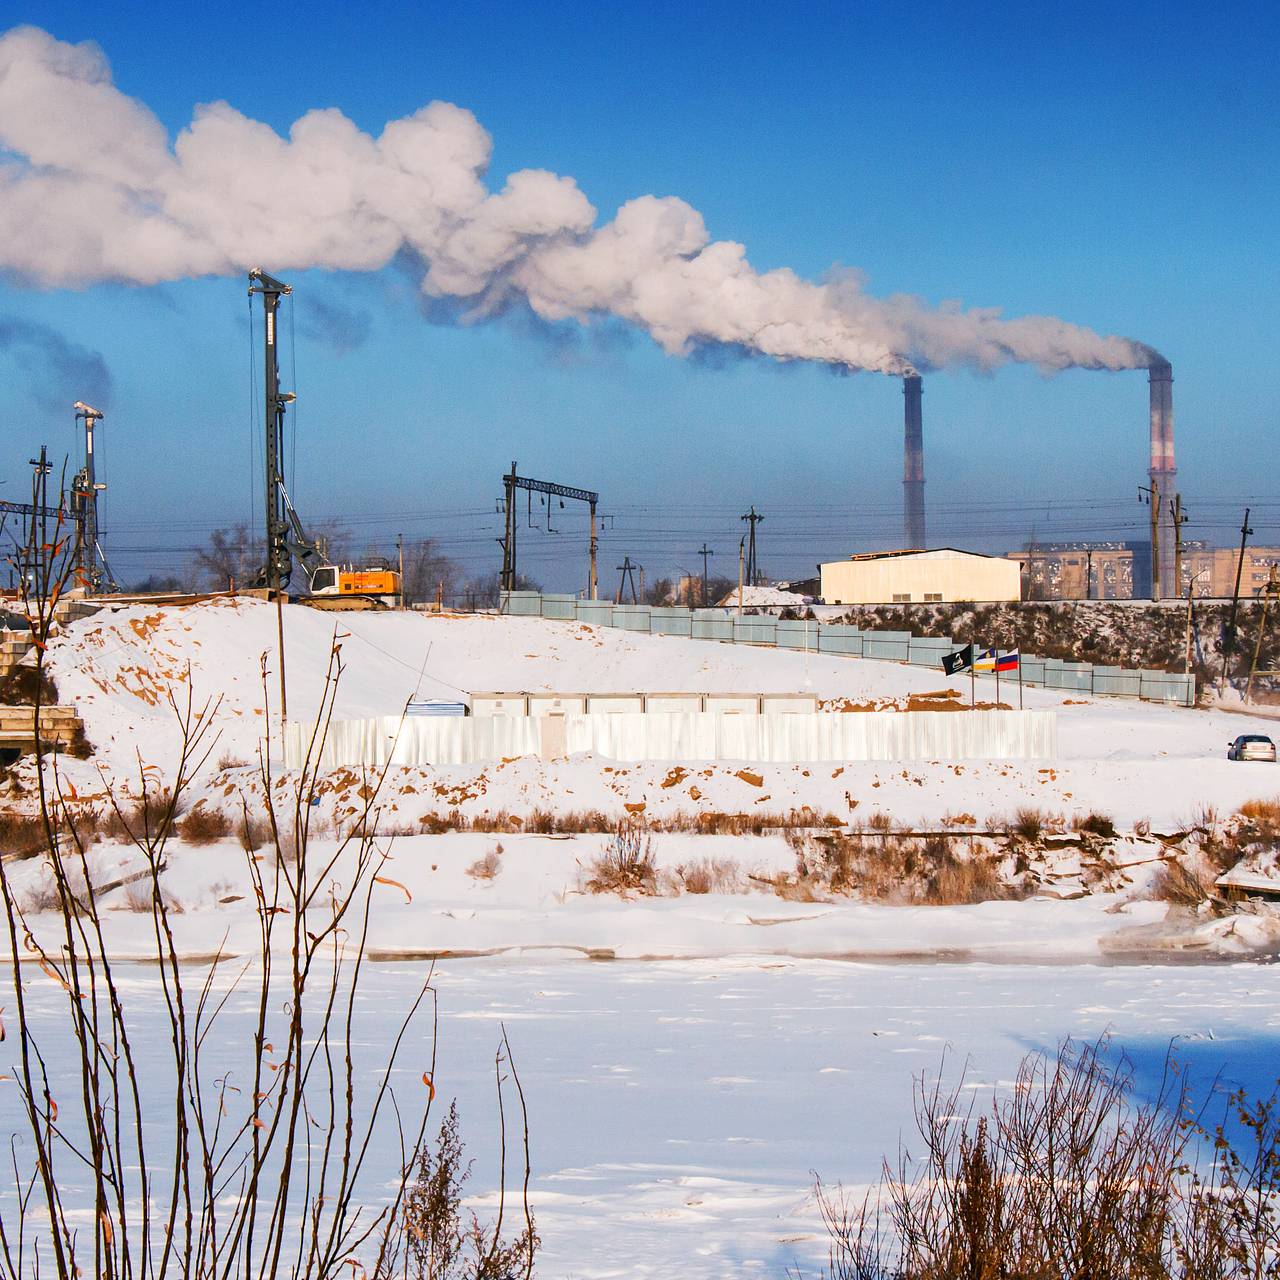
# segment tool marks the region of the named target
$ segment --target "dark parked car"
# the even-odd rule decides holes
[[[1262,735],[1239,735],[1229,746],[1227,758],[1234,761],[1244,761],[1253,760],[1271,762],[1276,762],[1277,756],[1275,744],[1270,738]]]

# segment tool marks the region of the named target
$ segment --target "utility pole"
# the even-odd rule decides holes
[[[744,536],[740,541],[740,546],[737,603],[737,611],[740,616],[743,609],[744,570],[745,560],[745,553],[746,537]]]
[[[33,469],[33,509],[29,535],[27,539],[24,576],[37,596],[48,588],[46,583],[34,580],[40,559],[39,550],[50,546],[47,523],[50,512],[48,506],[48,477],[52,470],[52,464],[48,461],[47,447],[42,443],[38,459],[30,459],[29,463]]]
[[[747,539],[746,566],[746,581],[748,585],[759,585],[759,571],[756,554],[756,525],[764,520],[764,516],[755,512],[753,505],[748,513],[743,515],[739,518],[749,523],[749,531]]]
[[[704,539],[703,547],[696,554],[701,555],[703,559],[702,591],[701,602],[702,607],[708,607],[708,558],[714,554],[714,550],[708,548]]]
[[[1160,498],[1158,480],[1154,472],[1151,477],[1150,487],[1139,485],[1139,502],[1148,502],[1151,514],[1150,526],[1151,598],[1154,602],[1161,599],[1161,589],[1159,555],[1159,512]]]
[[[1175,598],[1180,597],[1182,590],[1183,562],[1183,551],[1182,528],[1188,517],[1183,509],[1180,492],[1175,494],[1169,505],[1170,513],[1173,524],[1175,544],[1174,577],[1171,594]]]
[[[1092,558],[1093,552],[1092,548],[1086,548],[1086,581],[1085,585],[1086,589],[1085,598],[1090,601],[1093,597],[1093,581]]]
[[[1256,675],[1275,676],[1275,671],[1258,672],[1258,663],[1265,635],[1269,608],[1273,600],[1280,600],[1280,576],[1277,571],[1277,565],[1273,563],[1270,568],[1268,581],[1264,586],[1262,593],[1262,611],[1255,642],[1245,694],[1245,703],[1250,701],[1253,682]]]
[[[1254,532],[1249,525],[1250,508],[1246,508],[1241,528],[1241,541],[1231,607],[1222,643],[1222,671],[1221,680],[1223,684],[1227,681],[1229,660],[1234,651],[1236,638],[1236,621],[1243,565],[1247,539]]]
[[[634,572],[642,567],[632,563],[628,554],[624,556],[624,563],[616,567],[621,575],[615,603],[621,604],[624,591],[629,581],[633,603],[639,603],[636,591]]]
[[[589,544],[589,599],[595,601],[598,595],[597,586],[597,564],[598,546],[597,523],[597,500],[593,499],[589,502],[590,525]]]
[[[31,503],[0,500],[0,528],[5,517],[11,515],[23,517],[23,542],[10,562],[10,586],[15,585],[15,572],[19,581],[35,586],[31,575],[38,561],[37,548],[48,544],[47,521],[51,518],[60,523],[68,518],[77,525],[77,551],[84,541],[82,526],[86,513],[73,501],[69,508],[60,505],[52,509],[47,506],[47,477],[53,468],[48,459],[46,446],[42,446],[40,458],[29,460],[33,470]]]
[[[1193,575],[1188,583],[1187,606],[1185,628],[1185,647],[1184,674],[1189,674],[1191,665],[1193,632],[1193,604],[1195,583],[1200,575]]]
[[[517,475],[516,462],[512,461],[511,471],[503,477],[504,493],[502,508],[505,518],[503,536],[497,540],[504,551],[500,582],[501,590],[509,592],[515,590],[517,579],[517,532],[519,520],[515,504],[516,490],[526,490],[531,495],[535,492],[546,496],[548,512],[548,530],[550,526],[551,497],[557,497],[562,500],[569,499],[587,503],[590,511],[589,562],[588,588],[592,599],[597,598],[597,555],[598,551],[597,516],[598,494],[591,491]]]
[[[404,610],[406,598],[404,586],[404,561],[403,534],[398,532],[396,540],[400,588],[399,597],[399,607]]]
[[[516,463],[513,459],[510,472],[503,477],[504,489],[504,507],[505,519],[504,536],[500,541],[503,551],[503,561],[500,582],[501,591],[509,592],[513,590],[516,574],[516,533],[517,521],[514,503],[516,475]]]

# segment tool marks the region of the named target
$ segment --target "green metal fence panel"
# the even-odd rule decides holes
[[[941,668],[942,658],[953,651],[958,647],[950,639],[942,638],[912,637],[908,645],[907,661],[913,665]]]
[[[692,638],[733,642],[734,638],[734,624],[732,616],[716,611],[695,611],[691,621],[691,632]]]
[[[1184,706],[1195,706],[1195,677],[1188,674],[1174,673],[1144,669],[1140,673],[1140,696],[1146,700],[1169,702]]]
[[[612,626],[613,604],[609,601],[600,601],[578,600],[576,604],[576,616],[577,620],[591,625]]]
[[[517,592],[502,592],[500,599],[500,609],[502,613],[518,616],[541,616],[541,594],[536,592],[519,591]]]
[[[651,607],[644,605],[614,605],[612,626],[625,630],[634,631],[649,632],[651,627]]]
[[[578,600],[576,596],[571,594],[542,594],[541,599],[541,617],[559,620],[576,620]]]
[[[692,614],[688,609],[676,607],[654,607],[651,612],[650,629],[653,634],[670,635],[688,637],[692,636]]]
[[[835,653],[850,656],[863,656],[863,634],[858,628],[841,624],[827,624],[822,627],[819,643],[819,652]]]
[[[776,643],[778,647],[816,652],[819,647],[821,624],[802,620],[788,619],[780,619],[777,624]]]
[[[778,618],[770,614],[738,615],[735,610],[722,608],[691,610],[675,606],[615,605],[607,601],[583,601],[571,595],[530,592],[502,592],[499,611],[519,616],[538,616],[559,620],[574,620],[638,632],[759,645],[775,645],[780,648],[895,661],[940,668],[943,656],[964,646],[954,639],[916,636],[904,631],[864,631],[854,626]],[[1062,691],[1153,700],[1188,706],[1195,705],[1195,678],[1190,675],[1145,669],[1139,670],[1072,662],[1021,654],[1022,683]]]
[[[1131,697],[1136,698],[1140,696],[1141,688],[1141,676],[1138,671],[1106,666],[1093,667],[1092,690],[1096,695]]]
[[[863,646],[862,653],[864,657],[896,661],[908,661],[910,642],[912,638],[910,632],[884,631],[866,632],[863,638]]]
[[[777,620],[771,617],[753,616],[735,618],[734,623],[734,638],[736,642],[763,645],[772,645],[776,644],[777,628]]]

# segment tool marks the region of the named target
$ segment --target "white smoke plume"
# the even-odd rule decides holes
[[[102,355],[71,341],[47,325],[17,317],[0,315],[0,357],[8,357],[28,378],[32,392],[48,412],[71,412],[63,390],[70,388],[96,405],[110,405],[113,379]],[[58,386],[59,392],[54,396],[43,389],[51,385]]]
[[[80,287],[107,280],[141,284],[239,272],[260,264],[277,275],[312,267],[373,272],[400,255],[421,261],[423,294],[461,304],[467,318],[482,319],[522,302],[547,321],[616,316],[645,330],[668,354],[685,355],[701,344],[722,344],[780,360],[802,360],[890,374],[957,366],[989,370],[1010,362],[1031,363],[1048,372],[1074,367],[1121,369],[1148,366],[1155,354],[1143,345],[1045,317],[1002,318],[994,309],[930,308],[914,296],[872,297],[853,273],[815,284],[788,270],[753,270],[740,243],[710,240],[700,213],[679,198],[647,195],[628,201],[605,225],[573,179],[541,170],[516,171],[497,192],[484,183],[492,142],[470,111],[437,101],[370,136],[335,109],[312,110],[293,124],[287,139],[222,102],[200,106],[174,142],[149,108],[114,87],[106,59],[95,44],[67,44],[29,25],[0,36],[0,270],[38,287]]]

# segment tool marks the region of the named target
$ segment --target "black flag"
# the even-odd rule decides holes
[[[947,676],[951,676],[972,667],[975,654],[974,645],[971,643],[964,648],[946,655],[942,659],[942,668]]]

